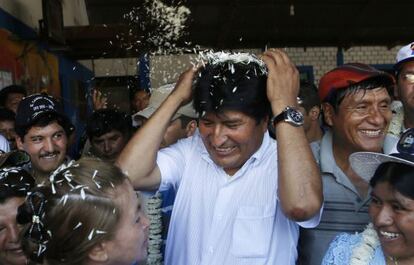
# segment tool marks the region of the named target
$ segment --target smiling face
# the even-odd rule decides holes
[[[372,193],[372,200],[369,207],[369,213],[380,240],[382,248],[386,256],[397,258],[401,261],[403,260],[411,260],[411,263],[403,263],[406,264],[413,264],[414,260],[414,200],[409,198],[394,190],[388,182],[380,182],[374,186]]]
[[[25,135],[23,140],[19,137],[17,137],[16,141],[18,148],[27,152],[30,156],[33,169],[42,175],[48,174],[54,170],[63,163],[66,155],[67,143],[67,137],[63,128],[56,122],[53,122],[44,127],[32,126]]]
[[[262,142],[265,133],[267,129],[267,120],[262,120],[258,125],[255,119],[240,112],[236,111],[225,111],[221,114],[207,113],[204,117],[200,118],[199,127],[200,133],[204,144],[211,158],[218,166],[222,167],[227,174],[232,175],[236,173],[243,165],[259,148]]]
[[[348,154],[359,151],[381,152],[385,135],[392,116],[392,113],[390,108],[391,98],[385,88],[380,87],[372,90],[362,90],[346,95],[336,111],[333,110],[333,107],[326,103],[324,104],[325,118],[326,122],[332,127],[333,133],[333,137],[334,153],[336,147],[345,150]]]
[[[108,248],[108,264],[124,265],[128,265],[145,260],[147,256],[149,225],[149,221],[144,213],[139,200],[129,180],[126,180],[123,184],[117,187],[115,201],[119,206],[121,210],[121,216],[113,239],[107,242]]]
[[[19,234],[21,229],[18,225],[16,221],[16,216],[18,207],[24,202],[24,197],[13,197],[0,204],[0,264],[17,265],[25,265],[27,260],[21,248],[21,243],[19,238]]]

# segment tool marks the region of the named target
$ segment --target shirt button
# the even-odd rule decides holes
[[[214,251],[213,247],[209,247],[209,253],[213,253]]]

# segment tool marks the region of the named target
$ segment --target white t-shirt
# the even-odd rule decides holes
[[[253,265],[294,264],[297,257],[298,224],[304,227],[314,227],[319,224],[320,214],[308,221],[300,223],[293,222],[285,216],[281,209],[277,193],[278,188],[276,143],[266,132],[261,147],[246,162],[236,174],[230,177],[211,160],[203,144],[198,132],[194,136],[180,141],[172,146],[158,151],[157,161],[162,177],[160,190],[172,187],[178,192],[174,204],[167,242],[165,261],[165,265]]]

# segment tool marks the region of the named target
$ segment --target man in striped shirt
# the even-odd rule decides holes
[[[322,176],[324,196],[324,209],[320,224],[314,229],[301,230],[300,243],[300,264],[307,265],[319,265],[330,243],[338,233],[362,231],[369,221],[366,204],[369,199],[368,192],[368,184],[352,170],[348,158],[353,152],[364,151],[381,152],[385,136],[391,117],[391,98],[394,79],[386,73],[364,64],[353,63],[340,66],[325,74],[321,79],[319,85],[319,94],[322,104],[325,122],[330,128],[322,138],[319,157]]]

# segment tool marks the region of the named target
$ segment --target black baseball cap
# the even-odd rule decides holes
[[[42,93],[40,94],[33,94],[22,99],[22,101],[20,102],[17,110],[15,123],[16,129],[21,128],[29,127],[35,123],[39,118],[45,116],[43,115],[48,115],[52,118],[59,117],[68,125],[69,131],[73,131],[74,127],[68,118],[63,111],[63,106],[52,97],[46,94]]]

